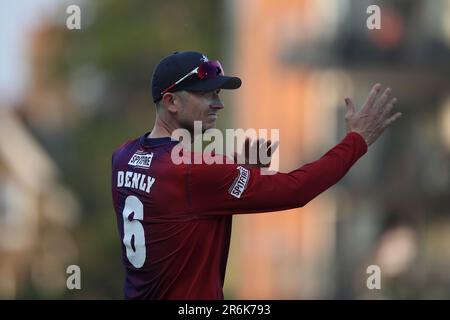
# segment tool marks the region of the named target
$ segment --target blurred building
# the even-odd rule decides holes
[[[317,5],[318,1],[234,1],[231,14],[235,40],[233,55],[236,71],[243,80],[242,88],[236,94],[235,118],[233,126],[244,128],[280,128],[280,171],[287,172],[316,159],[320,155],[324,153],[335,143],[336,131],[336,100],[340,90],[349,90],[345,77],[338,87],[327,88],[327,94],[317,95],[319,77],[312,67],[287,64],[283,57],[284,52],[300,39],[308,40],[320,36],[329,29],[321,24],[328,18],[332,18],[335,13],[321,11],[326,4]],[[329,190],[303,208],[277,213],[241,216],[235,218],[227,282],[229,294],[241,299],[291,299],[329,297],[333,295],[336,210],[336,199]]]
[[[61,293],[66,287],[66,267],[77,260],[77,248],[70,231],[77,222],[78,212],[78,204],[76,198],[60,181],[58,169],[50,158],[15,113],[6,108],[0,108],[0,298],[12,300],[25,285],[31,285],[45,297]]]
[[[67,96],[67,84],[58,77],[59,68],[63,67],[57,64],[57,58],[64,46],[63,30],[57,26],[48,25],[44,23],[30,32],[27,50],[30,77],[23,102],[20,107],[22,113],[29,123],[40,130],[55,132],[69,126],[71,122],[78,118]]]
[[[223,40],[235,71],[243,80],[243,87],[235,93],[233,127],[247,128],[280,129],[280,171],[287,172],[318,158],[345,136],[343,99],[348,96],[360,107],[372,85],[377,82],[393,88],[399,100],[398,108],[404,115],[370,150],[338,185],[320,195],[304,208],[284,212],[235,216],[225,292],[227,298],[252,299],[359,298],[450,298],[450,251],[448,247],[450,235],[450,0],[396,0],[225,0],[228,31]],[[209,28],[209,22],[188,13],[187,5],[177,10],[177,3],[168,3],[163,11],[177,15],[182,23],[161,28],[168,21],[149,18],[163,2],[127,5],[122,7],[113,2],[91,11],[100,21],[96,28],[89,27],[81,34],[65,32],[62,27],[44,23],[29,35],[30,81],[23,101],[18,109],[20,117],[9,111],[0,112],[0,298],[27,297],[20,292],[24,286],[33,287],[24,291],[35,297],[61,297],[65,287],[66,267],[77,259],[78,251],[71,232],[78,219],[78,201],[61,180],[74,175],[92,179],[79,185],[92,195],[90,206],[102,219],[89,220],[90,230],[80,234],[84,244],[92,244],[83,256],[90,263],[91,289],[86,296],[97,297],[96,290],[110,291],[111,276],[118,274],[109,266],[119,253],[116,237],[107,238],[113,228],[103,222],[111,220],[103,212],[110,210],[109,171],[105,165],[110,159],[109,139],[118,126],[116,119],[90,136],[103,136],[104,140],[89,140],[91,144],[76,151],[69,142],[82,123],[101,109],[108,115],[115,108],[126,108],[130,105],[147,105],[147,81],[136,94],[134,86],[149,80],[144,61],[155,59],[164,51],[192,45],[206,48],[220,36]],[[380,265],[382,274],[382,291],[372,291],[366,288],[367,267],[372,264]],[[367,30],[368,5],[378,5],[381,9],[381,30]],[[71,172],[59,172],[55,157],[59,163],[79,162]],[[198,17],[219,17],[222,13],[201,5],[207,14],[199,11]],[[142,114],[130,108],[135,117],[130,127],[139,127],[136,120]],[[101,61],[112,68],[107,76],[102,71]],[[173,30],[182,35],[175,43],[170,35]],[[36,139],[37,134],[40,140],[55,158],[51,158]],[[96,154],[96,162],[82,160]]]
[[[283,213],[236,217],[228,277],[230,293],[240,298],[449,298],[450,277],[446,271],[450,265],[449,255],[444,244],[450,233],[450,168],[449,164],[450,90],[450,2],[445,0],[429,1],[294,0],[255,1],[233,1],[228,10],[235,40],[232,50],[236,70],[243,79],[242,89],[237,94],[234,123],[237,127],[280,128],[280,155],[281,171],[287,172],[322,155],[345,135],[343,99],[349,95],[360,107],[374,82],[392,87],[399,100],[397,109],[404,115],[369,151],[339,184],[319,196],[304,208]],[[383,278],[383,291],[371,291],[366,288],[367,267],[372,264],[380,265]],[[370,30],[366,27],[367,7],[375,4],[381,8],[381,30]]]

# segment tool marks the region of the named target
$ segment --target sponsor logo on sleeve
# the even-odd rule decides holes
[[[242,166],[238,166],[237,169],[239,171],[239,175],[236,178],[231,186],[228,191],[231,195],[239,199],[247,187],[250,176],[250,171]]]
[[[141,151],[137,151],[131,158],[127,164],[131,166],[145,169],[150,167],[153,156],[153,153],[148,153]]]

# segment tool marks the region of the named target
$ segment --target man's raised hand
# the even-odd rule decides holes
[[[368,146],[375,142],[388,126],[392,125],[402,114],[398,112],[392,115],[391,112],[398,98],[392,97],[392,91],[389,87],[381,94],[381,84],[375,84],[369,94],[361,110],[357,112],[350,98],[345,99],[347,110],[345,117],[347,129],[347,133],[353,131],[359,133],[365,140]]]

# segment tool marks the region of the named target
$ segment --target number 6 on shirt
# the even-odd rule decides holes
[[[135,196],[128,196],[125,201],[123,212],[124,230],[123,244],[125,245],[127,258],[135,268],[141,268],[145,262],[146,256],[145,238],[144,229],[140,221],[143,221],[143,203]],[[129,217],[133,212],[134,214],[133,218]],[[134,244],[131,243],[134,236]]]

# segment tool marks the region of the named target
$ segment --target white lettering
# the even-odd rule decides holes
[[[370,5],[367,9],[367,14],[371,14],[367,19],[366,24],[368,29],[371,30],[377,29],[381,29],[381,10],[379,6],[377,5]]]
[[[66,285],[69,290],[77,289],[81,289],[81,270],[79,266],[77,265],[71,265],[67,267],[66,272],[66,273],[71,275],[67,278]]]
[[[69,30],[73,30],[75,29],[80,30],[81,28],[81,10],[79,6],[77,5],[71,5],[67,7],[66,12],[68,14],[72,14],[68,17],[67,18],[66,22],[66,26]]]
[[[267,129],[260,129],[259,133],[254,129],[226,129],[225,141],[221,131],[214,128],[209,129],[202,133],[202,121],[194,121],[194,138],[187,129],[177,129],[172,132],[172,139],[182,142],[172,148],[171,153],[171,157],[172,163],[176,165],[185,164],[202,164],[203,160],[207,164],[222,164],[224,159],[224,155],[221,154],[225,148],[225,160],[227,164],[231,164],[235,163],[235,153],[238,164],[251,164],[259,166],[262,175],[271,175],[277,173],[279,166],[279,129],[270,129],[271,138],[267,137]],[[203,142],[211,142],[214,137],[214,142],[207,144],[203,152],[202,151]],[[254,142],[250,144],[250,148],[245,144],[246,138]],[[270,139],[271,144],[270,153],[267,146]],[[191,153],[192,143],[195,152]],[[235,152],[240,149],[244,152]],[[265,143],[259,143],[260,141]]]
[[[212,129],[207,129],[203,135],[203,141],[211,141],[214,137],[214,141],[207,145],[202,153],[205,155],[205,160],[204,158],[206,164],[223,164],[223,136],[221,131]]]
[[[131,182],[130,180],[133,173],[134,172],[127,171],[125,174],[125,187],[131,187]]]
[[[129,171],[124,172],[122,171],[118,171],[118,182],[117,187],[127,187],[140,190],[149,193],[151,188],[155,181],[155,178],[140,173]]]
[[[117,187],[122,187],[124,183],[124,172],[122,171],[118,171],[117,180]]]
[[[145,191],[146,187],[145,178],[146,176],[145,175],[141,175],[140,184],[139,183],[139,188],[141,191]]]
[[[147,179],[147,187],[146,192],[149,193],[150,191],[151,186],[152,186],[155,181],[155,179],[151,177],[148,176]]]
[[[139,187],[139,180],[141,176],[141,174],[139,173],[134,173],[133,176],[132,181],[131,188],[135,188],[138,189]]]
[[[375,265],[369,265],[367,269],[366,274],[372,274],[368,277],[366,282],[367,288],[371,290],[376,289],[381,289],[381,270],[379,266]]]

